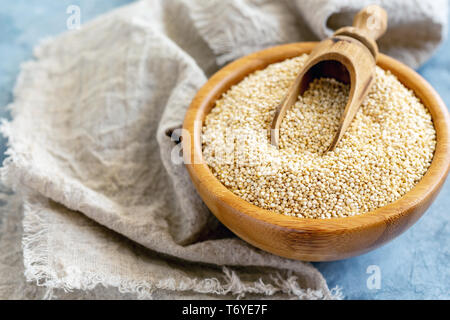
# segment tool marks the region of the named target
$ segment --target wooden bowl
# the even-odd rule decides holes
[[[410,191],[395,202],[367,213],[352,217],[324,219],[315,219],[292,217],[279,214],[260,208],[238,197],[225,187],[213,174],[203,159],[201,142],[200,138],[203,121],[215,104],[216,100],[233,85],[238,83],[247,75],[270,64],[310,52],[316,43],[309,42],[283,45],[267,49],[242,58],[231,63],[216,73],[198,92],[187,111],[183,126],[183,148],[184,160],[193,183],[204,202],[220,221],[238,236],[244,240],[259,248],[277,255],[289,258],[308,261],[326,261],[342,259],[361,254],[376,248],[404,232],[418,220],[436,197],[448,173],[450,162],[450,123],[447,108],[435,90],[417,73],[405,65],[390,57],[380,54],[377,63],[381,68],[390,70],[407,87],[412,89],[430,111],[437,134],[437,144],[433,160],[429,169],[420,182]]]

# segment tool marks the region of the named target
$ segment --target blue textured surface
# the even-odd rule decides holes
[[[436,200],[424,216],[410,229],[402,235],[383,247],[361,256],[341,261],[315,264],[323,273],[331,287],[339,285],[348,299],[450,299],[450,182],[447,182]],[[40,39],[66,31],[67,7],[71,5],[78,5],[81,9],[81,19],[83,23],[97,15],[124,4],[132,2],[131,0],[68,0],[16,0],[0,6],[0,107],[0,117],[10,118],[5,106],[12,101],[12,91],[21,63],[32,57],[32,48]],[[429,62],[424,65],[419,71],[436,89],[440,93],[446,104],[450,106],[450,43],[448,40]],[[371,264],[379,267],[381,278],[380,289],[369,289],[366,284],[370,274],[366,273]],[[5,148],[5,141],[0,139],[0,161]]]

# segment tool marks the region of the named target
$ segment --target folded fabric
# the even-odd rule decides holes
[[[339,290],[330,290],[321,274],[309,263],[281,258],[255,248],[234,236],[214,218],[198,196],[190,181],[183,164],[171,162],[171,155],[178,147],[168,134],[181,125],[186,109],[198,89],[221,64],[245,54],[280,43],[323,38],[339,25],[351,23],[350,16],[364,5],[364,1],[283,1],[241,0],[219,1],[143,0],[100,17],[80,29],[43,42],[35,51],[36,60],[24,64],[15,89],[14,102],[10,105],[13,121],[4,121],[1,130],[9,139],[8,157],[1,171],[3,181],[23,196],[23,250],[25,275],[28,280],[55,290],[100,290],[96,297],[117,297],[117,291],[102,288],[117,288],[123,294],[136,294],[142,298],[202,297],[256,297],[316,299],[341,298]],[[428,57],[444,37],[447,1],[400,1],[380,1],[390,12],[390,29],[380,42],[386,52],[416,67]]]

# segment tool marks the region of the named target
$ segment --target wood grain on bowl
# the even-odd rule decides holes
[[[287,216],[259,208],[235,195],[217,180],[203,159],[201,141],[201,129],[205,117],[215,105],[215,101],[233,85],[238,83],[249,74],[270,64],[310,52],[317,43],[307,42],[279,46],[267,49],[236,60],[217,72],[199,91],[193,100],[186,114],[183,127],[189,134],[183,137],[183,150],[186,166],[194,185],[202,199],[217,218],[239,237],[259,248],[284,257],[301,260],[314,261],[325,261],[342,259],[361,254],[378,247],[402,233],[418,220],[436,197],[448,173],[450,162],[450,119],[446,106],[436,92],[423,78],[410,68],[396,60],[382,54],[378,56],[377,65],[392,72],[404,85],[414,91],[431,113],[437,136],[437,144],[432,163],[426,174],[416,186],[397,201],[371,212],[351,217],[326,219],[312,219]]]

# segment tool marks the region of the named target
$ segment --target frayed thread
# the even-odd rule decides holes
[[[138,299],[152,299],[156,289],[175,291],[189,291],[204,294],[209,294],[221,296],[230,295],[238,299],[244,298],[248,295],[261,295],[269,297],[278,294],[282,294],[292,299],[341,299],[342,295],[338,287],[326,293],[321,290],[305,289],[300,287],[297,276],[290,270],[284,277],[279,273],[269,276],[271,283],[265,283],[261,277],[255,281],[245,281],[233,270],[228,267],[222,267],[223,276],[218,278],[209,278],[201,279],[197,278],[178,280],[171,278],[163,279],[155,282],[147,281],[126,280],[119,276],[104,276],[96,273],[83,271],[73,267],[64,272],[64,276],[58,275],[53,267],[48,246],[48,238],[49,226],[46,220],[45,212],[31,209],[32,200],[28,199],[24,204],[25,212],[23,223],[24,230],[23,243],[25,274],[27,281],[33,281],[39,286],[48,287],[44,299],[55,299],[54,289],[61,289],[68,293],[74,290],[92,290],[99,285],[106,287],[115,287],[122,293],[136,294]]]

